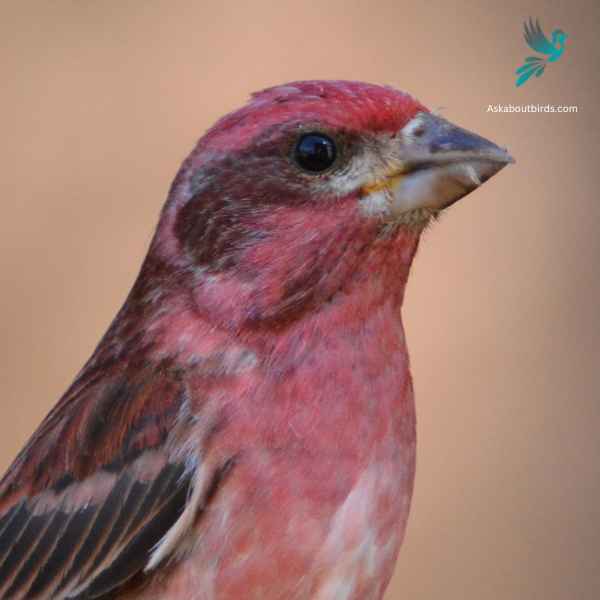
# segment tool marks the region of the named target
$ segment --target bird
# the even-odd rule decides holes
[[[415,471],[415,405],[401,310],[408,274],[423,231],[446,209],[513,161],[507,150],[433,113],[412,96],[393,87],[353,81],[310,81],[282,84],[255,93],[245,106],[221,118],[199,141],[175,177],[138,276],[123,305],[87,363],[20,452],[0,482],[0,599],[284,600],[381,600],[390,579],[407,524]]]
[[[520,87],[534,75],[538,77],[542,75],[548,63],[555,62],[561,57],[565,49],[565,42],[568,37],[566,33],[560,29],[556,29],[551,33],[552,42],[550,42],[543,32],[538,19],[534,24],[530,16],[529,22],[524,22],[524,37],[526,42],[532,50],[545,55],[545,57],[533,56],[527,57],[524,64],[518,68],[514,73],[518,76],[516,80],[516,86]]]

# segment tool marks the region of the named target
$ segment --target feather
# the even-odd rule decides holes
[[[546,37],[541,28],[538,20],[534,23],[530,16],[529,22],[524,22],[524,37],[527,44],[534,50],[543,54],[550,55],[554,53],[556,49],[555,48]]]
[[[516,85],[518,87],[525,83],[533,74],[535,69],[527,69],[517,78]]]
[[[169,435],[181,436],[186,426],[186,382],[180,373],[163,365],[149,365],[133,373],[107,372],[103,378],[95,378],[92,371],[84,373],[85,385],[79,380],[41,426],[0,483],[0,598],[15,600],[32,597],[57,598],[102,598],[144,569],[154,550],[163,538],[171,540],[171,544],[161,550],[160,560],[174,551],[177,542],[191,525],[219,474],[218,468],[213,476],[209,463],[187,459],[185,453],[169,451]],[[198,464],[202,467],[203,480],[197,478]],[[177,536],[167,534],[178,523]],[[47,439],[57,440],[56,445],[48,446]]]

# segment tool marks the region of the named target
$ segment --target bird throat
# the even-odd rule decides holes
[[[311,222],[288,213],[286,224],[280,224],[268,234],[239,253],[234,264],[226,270],[201,277],[193,291],[196,304],[214,320],[220,320],[224,326],[238,330],[282,329],[307,316],[320,314],[341,302],[350,299],[356,317],[380,303],[389,302],[401,304],[410,265],[418,244],[420,228],[394,223],[383,226],[377,219],[366,220],[362,215],[358,215],[359,222],[334,220],[330,215],[321,214]]]

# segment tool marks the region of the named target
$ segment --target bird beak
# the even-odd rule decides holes
[[[430,113],[418,113],[399,133],[393,140],[395,146],[391,151],[394,157],[393,166],[387,174],[377,182],[363,188],[363,193],[371,197],[371,205],[378,204],[381,210],[382,195],[386,196],[386,212],[395,219],[422,209],[433,214],[447,207],[477,188],[505,166],[514,161],[507,151],[486,139],[459,127],[440,117]],[[373,193],[380,196],[377,202]]]

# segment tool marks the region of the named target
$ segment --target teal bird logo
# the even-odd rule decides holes
[[[534,56],[530,56],[525,59],[525,63],[516,70],[514,74],[518,75],[516,82],[517,87],[521,86],[534,75],[538,77],[542,75],[548,63],[555,62],[561,57],[565,49],[565,42],[568,36],[565,32],[559,29],[555,29],[551,35],[552,41],[549,41],[543,32],[537,18],[534,24],[530,16],[529,21],[524,23],[524,37],[529,47],[535,51],[544,55],[544,57]]]

